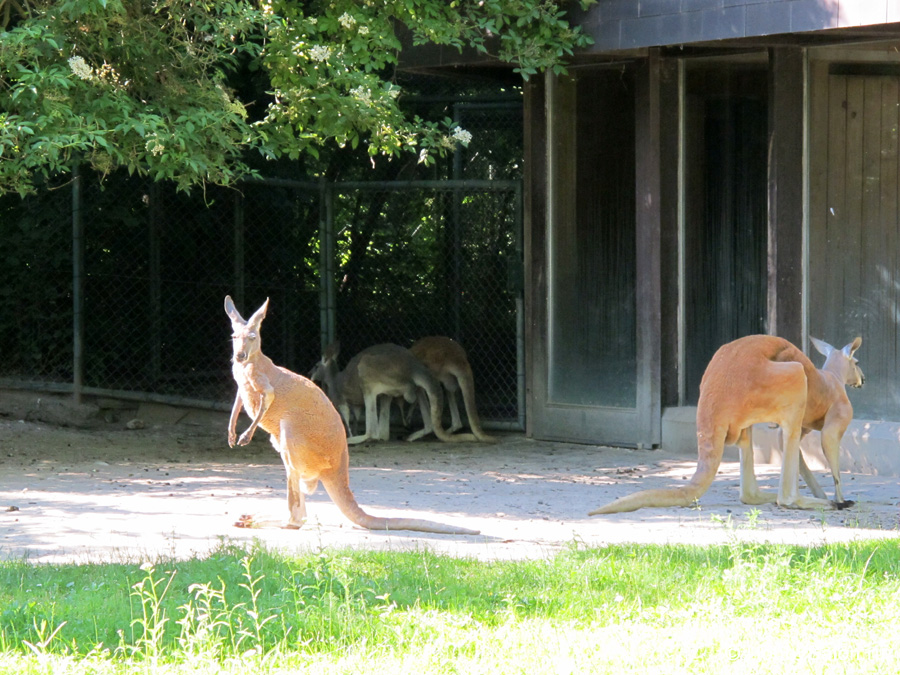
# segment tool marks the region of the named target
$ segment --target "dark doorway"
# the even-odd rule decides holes
[[[767,231],[767,132],[768,128],[767,75],[763,66],[732,66],[719,64],[715,67],[689,68],[686,75],[685,140],[684,310],[685,404],[696,404],[699,394],[699,384],[707,364],[718,347],[739,337],[765,332]]]

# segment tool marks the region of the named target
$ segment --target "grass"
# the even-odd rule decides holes
[[[889,540],[808,548],[738,543],[717,547],[675,546],[616,546],[589,550],[574,544],[566,551],[546,560],[490,563],[419,553],[333,551],[297,556],[225,545],[204,559],[154,564],[38,565],[22,561],[0,563],[0,673],[414,673],[824,673],[897,673],[900,661],[893,643],[900,618],[900,541]]]

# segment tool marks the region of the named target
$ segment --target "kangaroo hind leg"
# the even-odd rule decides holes
[[[802,413],[792,420],[781,421],[783,449],[782,466],[778,496],[776,503],[780,506],[788,508],[805,509],[832,509],[836,507],[830,500],[817,497],[807,497],[799,495],[800,450],[799,444],[802,431],[800,427]]]
[[[297,461],[300,455],[299,451],[299,440],[294,435],[291,426],[283,419],[280,426],[280,434],[277,440],[273,437],[273,441],[279,451],[286,472],[287,496],[289,517],[284,527],[291,529],[299,529],[306,523],[306,515],[305,494],[309,494],[317,487],[318,479],[310,480],[303,476],[302,466]]]
[[[758,505],[775,503],[777,495],[773,492],[764,492],[759,489],[755,473],[753,449],[752,444],[752,427],[747,427],[741,431],[737,441],[740,453],[740,499],[742,503],[750,505]]]
[[[809,468],[801,449],[799,456],[799,472],[805,483],[815,497],[822,499],[828,498],[815,476]],[[808,433],[805,429],[801,436],[801,443]]]

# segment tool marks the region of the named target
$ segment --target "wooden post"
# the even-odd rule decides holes
[[[658,49],[651,49],[638,72],[635,104],[636,124],[636,168],[635,173],[637,272],[636,304],[638,328],[637,357],[638,363],[637,408],[641,429],[639,446],[657,446],[661,439],[660,381],[660,348],[661,308],[660,267],[661,263],[660,234],[662,210],[661,187],[661,157],[660,58]]]
[[[545,386],[545,376],[536,374],[539,368],[545,365],[542,355],[546,343],[546,295],[547,155],[546,79],[556,77],[548,73],[544,78],[534,77],[526,81],[524,91],[524,190],[523,194],[524,224],[524,293],[525,333],[524,346],[526,406],[529,413],[526,417],[526,436],[533,436],[533,420],[530,411],[534,410],[534,392],[536,386]]]
[[[768,199],[768,282],[767,298],[769,333],[783,337],[803,349],[805,319],[804,314],[804,182],[805,178],[804,145],[805,53],[800,47],[778,47],[770,50],[770,87],[769,106],[770,116]]]

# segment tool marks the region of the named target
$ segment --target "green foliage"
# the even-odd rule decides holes
[[[260,52],[253,38],[258,34],[259,14],[243,3],[143,2],[72,1],[46,4],[0,37],[0,191],[26,192],[32,188],[34,174],[50,175],[70,170],[74,162],[82,160],[103,173],[120,166],[159,179],[171,179],[183,186],[196,182],[228,183],[240,173],[243,145],[255,142],[245,108],[225,85],[225,74],[233,70],[241,56],[253,57]]]
[[[414,44],[433,42],[462,48],[467,46],[513,64],[525,78],[549,67],[560,71],[564,59],[588,40],[578,29],[569,27],[564,10],[553,0],[487,0],[478,3],[437,0],[325,0],[305,2],[252,1],[194,2],[187,0],[66,0],[22,5],[5,2],[0,9],[18,8],[20,16],[0,33],[0,191],[31,192],[35,176],[70,171],[75,162],[84,161],[103,174],[119,167],[160,180],[173,180],[182,188],[198,183],[228,184],[248,172],[247,152],[259,152],[265,158],[315,156],[328,141],[353,148],[364,147],[371,157],[413,151],[423,163],[472,139],[470,134],[446,119],[439,123],[408,115],[400,108],[401,89],[393,78],[404,34]]]

